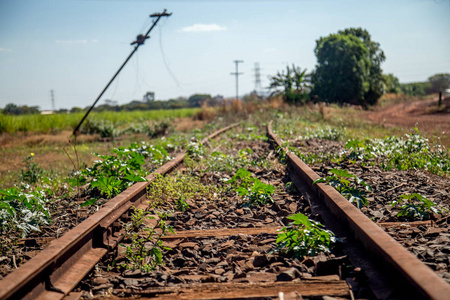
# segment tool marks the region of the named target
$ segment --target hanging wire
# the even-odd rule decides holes
[[[114,101],[114,99],[112,98],[114,98],[116,94],[117,88],[120,82],[120,75],[118,75],[116,79],[116,82],[115,83],[113,92],[110,97],[110,100]]]
[[[139,53],[136,53],[135,61],[136,63],[135,70],[136,68],[136,74],[135,85],[133,95],[133,99],[138,91],[139,90],[141,90],[141,87],[139,79],[139,69],[140,71],[139,62]]]
[[[161,26],[157,29],[159,29],[159,41],[160,49],[164,64],[168,72],[172,78],[175,82],[178,88],[181,88],[181,86],[179,82],[174,74],[170,68],[167,61],[166,57],[164,53],[162,41],[162,28],[164,27],[165,23],[164,21]]]

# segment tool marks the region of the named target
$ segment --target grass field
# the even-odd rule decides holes
[[[79,113],[59,114],[42,115],[38,114],[28,115],[21,115],[17,116],[0,114],[0,133],[7,133],[11,134],[18,133],[52,133],[59,132],[63,130],[73,130],[83,117],[84,112]],[[186,109],[168,110],[131,111],[129,112],[124,111],[120,112],[92,112],[89,116],[89,120],[96,122],[108,122],[118,127],[122,126],[123,124],[134,123],[147,120],[158,121],[169,118],[173,118],[192,117],[199,109],[197,108],[184,108]]]

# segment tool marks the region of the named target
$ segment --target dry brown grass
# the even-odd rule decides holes
[[[184,132],[188,132],[196,128],[201,128],[204,126],[206,122],[203,120],[196,120],[188,118],[181,118],[175,120],[175,130],[177,131]]]
[[[61,145],[67,143],[72,133],[71,131],[63,131],[53,134],[24,134],[20,133],[13,135],[5,133],[0,135],[0,144],[1,148],[18,147],[29,147],[49,145]],[[88,143],[96,141],[99,137],[96,135],[82,135],[77,138],[80,143]]]
[[[273,108],[274,109],[278,109],[285,106],[285,104],[281,96],[275,96],[277,97],[272,97],[269,101],[269,107]]]
[[[234,114],[241,117],[245,115],[251,114],[255,112],[262,107],[263,102],[255,101],[244,102],[240,100],[232,99],[227,99],[229,100],[224,100],[220,108],[220,113],[223,114]]]
[[[201,110],[198,112],[193,116],[193,120],[207,121],[207,122],[211,121],[216,118],[217,114],[216,108],[212,107],[211,107],[207,104],[205,103],[201,106]]]

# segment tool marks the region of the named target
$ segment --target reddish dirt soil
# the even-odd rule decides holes
[[[392,104],[373,112],[369,112],[367,115],[368,120],[380,124],[384,124],[387,126],[397,126],[407,128],[412,128],[417,125],[420,131],[439,134],[445,136],[450,136],[450,115],[449,111],[450,103],[450,97],[448,97],[443,100],[443,105],[440,111],[437,111],[437,99],[415,101],[413,102],[405,102],[397,104]]]

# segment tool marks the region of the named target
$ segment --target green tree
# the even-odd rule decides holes
[[[17,106],[16,104],[10,103],[5,106],[5,108],[1,111],[5,114],[16,115],[31,114],[35,114],[39,113],[39,107],[37,106],[33,106],[29,107],[25,105],[23,106]]]
[[[384,90],[387,93],[400,93],[402,92],[401,85],[398,78],[391,73],[389,74],[383,74]]]
[[[195,94],[191,96],[190,96],[188,100],[189,106],[192,107],[200,107],[204,102],[209,100],[210,98],[211,100],[211,95],[209,94]]]
[[[425,96],[429,94],[431,89],[431,85],[428,81],[426,82],[420,82],[406,83],[400,84],[401,90],[404,94],[412,96]]]
[[[385,60],[385,56],[378,43],[372,41],[370,35],[366,30],[359,28],[350,28],[325,37],[321,37],[316,43],[315,54],[318,60],[318,64],[312,77],[313,89],[312,94],[316,96],[321,100],[327,102],[348,103],[361,105],[365,107],[375,104],[384,92],[384,84],[381,67],[381,63]]]
[[[270,83],[269,88],[271,91],[272,89],[271,96],[276,95],[281,95],[287,103],[302,103],[306,101],[309,97],[308,93],[310,88],[310,75],[306,73],[306,69],[302,70],[301,68],[296,66],[292,63],[292,68],[286,65],[286,71],[277,72],[275,76],[269,76]]]
[[[448,73],[441,73],[443,74],[438,74],[431,76],[428,80],[431,86],[429,92],[431,93],[435,93],[444,92],[446,88],[447,89],[450,88],[450,74]]]

